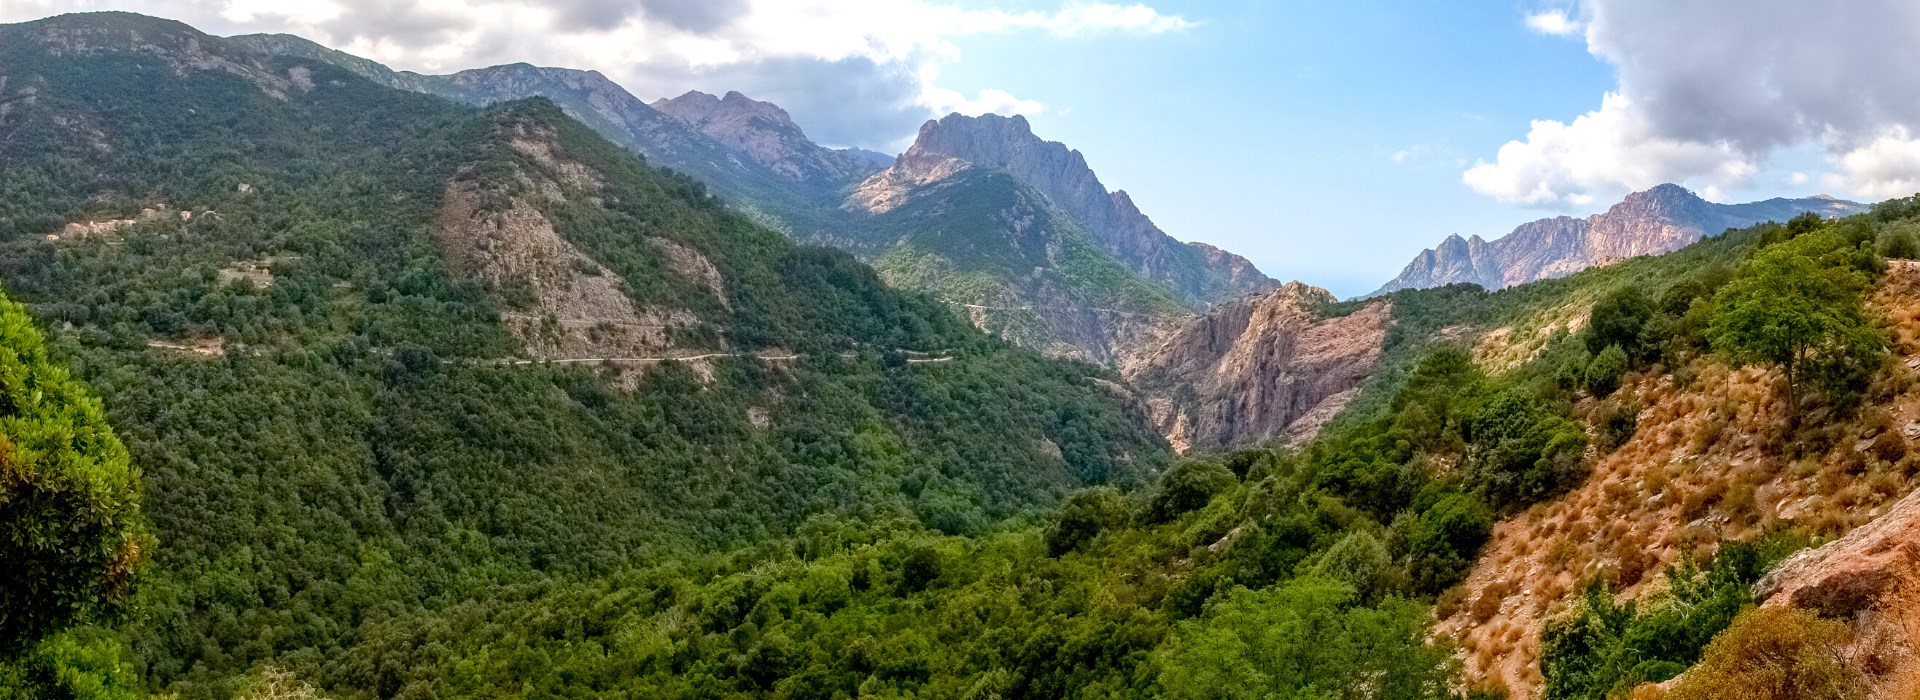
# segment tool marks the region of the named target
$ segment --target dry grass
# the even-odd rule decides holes
[[[1539,685],[1537,642],[1542,622],[1565,607],[1579,582],[1598,576],[1617,584],[1628,599],[1664,585],[1660,572],[1683,557],[1708,555],[1719,541],[1748,537],[1781,520],[1836,535],[1868,522],[1909,490],[1920,462],[1905,443],[1920,436],[1920,394],[1913,391],[1920,368],[1920,264],[1896,265],[1873,300],[1874,309],[1891,322],[1897,359],[1869,393],[1869,408],[1844,421],[1814,426],[1829,448],[1815,455],[1786,455],[1789,422],[1779,374],[1757,368],[1734,369],[1708,359],[1696,360],[1670,374],[1638,377],[1620,389],[1618,400],[1643,407],[1635,434],[1617,449],[1595,460],[1589,480],[1570,493],[1499,524],[1452,606],[1437,609],[1436,635],[1453,639],[1463,649],[1468,684],[1509,688],[1513,700],[1531,699]],[[1480,349],[1484,359],[1509,360],[1527,346],[1510,332]],[[1920,631],[1920,594],[1916,594],[1915,629]]]

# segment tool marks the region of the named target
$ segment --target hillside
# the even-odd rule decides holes
[[[833,199],[811,235],[784,229],[615,137],[657,129],[802,199],[821,196],[800,182],[881,165],[861,153],[815,151],[777,107],[734,96],[624,102],[595,74],[512,65],[465,75],[467,99],[434,95],[442,78],[406,74],[274,36],[226,40],[165,19],[97,12],[0,27],[0,287],[0,416],[0,698],[950,698],[1694,700],[1730,696],[1902,700],[1920,686],[1920,549],[1908,543],[1920,520],[1920,195],[1836,218],[1773,201],[1737,211],[1761,222],[1717,232],[1672,222],[1733,215],[1665,187],[1635,197],[1633,226],[1600,217],[1541,229],[1540,240],[1638,240],[1648,251],[1497,288],[1467,281],[1343,302],[1306,284],[1273,285],[1214,250],[1163,247],[1073,153],[1010,119],[928,126],[926,145]],[[1261,289],[1197,313],[1190,281]]]
[[[805,242],[845,249],[880,269],[890,284],[931,294],[968,313],[976,325],[1022,346],[1118,368],[1150,347],[1192,307],[1269,289],[1275,284],[1237,255],[1199,243],[1182,243],[1163,233],[1120,192],[1108,193],[1078,153],[1033,135],[1023,119],[953,117],[929,124],[903,159],[819,147],[777,106],[733,92],[721,97],[695,92],[647,104],[594,72],[516,64],[430,77],[396,70],[286,35],[249,35],[233,40],[265,53],[329,62],[381,84],[479,105],[536,96],[546,97],[614,142],[708,184],[737,207]],[[951,183],[942,181],[963,163],[978,171]],[[891,193],[886,207],[859,203],[883,190]]]
[[[0,70],[11,98],[1,128],[0,281],[46,325],[54,355],[99,392],[145,483],[155,538],[144,614],[116,632],[145,686],[191,698],[228,696],[238,684],[277,668],[341,697],[387,697],[458,680],[454,660],[407,641],[466,621],[468,612],[537,599],[657,563],[776,541],[806,524],[875,519],[962,534],[1047,508],[1086,484],[1141,484],[1167,461],[1167,448],[1101,370],[1020,351],[980,334],[939,301],[893,290],[847,254],[799,246],[714,201],[696,181],[652,168],[539,99],[480,110],[376,84],[326,62],[263,55],[177,23],[125,14],[89,14],[0,27]]]
[[[1669,252],[1729,229],[1742,228],[1766,221],[1783,222],[1799,214],[1813,212],[1832,218],[1866,211],[1865,205],[1822,197],[1779,199],[1732,205],[1710,203],[1679,186],[1665,185],[1631,194],[1605,212],[1582,219],[1563,216],[1529,222],[1492,241],[1452,235],[1435,248],[1423,251],[1396,277],[1371,294],[1375,296],[1401,289],[1429,288],[1467,282],[1494,290],[1534,281],[1564,276],[1589,267],[1609,264],[1632,257]]]

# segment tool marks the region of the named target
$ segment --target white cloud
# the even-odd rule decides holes
[[[1004,115],[1032,115],[1044,111],[1044,105],[1036,101],[1018,98],[1004,90],[994,89],[982,89],[974,98],[968,98],[958,91],[942,88],[933,88],[921,97],[921,102],[938,114],[959,113],[970,116],[976,116],[989,113]]]
[[[0,21],[20,21],[65,11],[120,9],[178,19],[215,34],[287,31],[407,70],[445,72],[518,61],[599,70],[645,100],[695,89],[736,90],[781,103],[810,131],[832,132],[835,142],[883,144],[909,133],[927,116],[956,108],[1037,111],[1040,104],[993,89],[980,90],[971,99],[936,81],[939,66],[962,60],[956,41],[972,35],[1026,33],[1053,40],[1075,40],[1109,35],[1146,36],[1189,30],[1196,23],[1143,4],[1068,0],[1050,9],[1016,11],[970,7],[953,0],[408,0],[305,0],[291,3],[266,0],[0,0]],[[817,93],[843,101],[812,100]]]
[[[1552,36],[1570,36],[1580,32],[1583,28],[1580,22],[1570,17],[1565,10],[1545,10],[1528,14],[1523,21],[1529,29],[1539,33]]]
[[[1611,93],[1604,95],[1602,109],[1577,117],[1571,124],[1552,120],[1534,120],[1525,141],[1512,141],[1501,147],[1494,162],[1481,161],[1464,172],[1464,181],[1475,190],[1512,204],[1563,208],[1581,206],[1653,185],[1703,175],[1711,186],[1722,188],[1743,183],[1757,171],[1757,165],[1726,143],[1710,144],[1662,137],[1627,96]]]
[[[1779,150],[1811,145],[1825,150],[1839,174],[1823,181],[1845,186],[1840,194],[1874,198],[1911,188],[1917,168],[1909,134],[1920,133],[1920,43],[1911,39],[1920,22],[1920,4],[1907,0],[1854,0],[1843,3],[1811,3],[1795,0],[1582,0],[1572,12],[1551,10],[1528,15],[1526,24],[1537,32],[1583,31],[1589,52],[1617,68],[1619,86],[1602,98],[1601,108],[1567,121],[1535,120],[1526,138],[1503,145],[1494,159],[1468,168],[1463,177],[1471,188],[1508,202],[1555,206],[1671,181],[1724,190],[1750,178]]]
[[[1904,125],[1891,128],[1874,140],[1846,152],[1837,158],[1842,171],[1837,176],[1836,182],[1847,191],[1879,199],[1910,196],[1920,192],[1920,142]]]

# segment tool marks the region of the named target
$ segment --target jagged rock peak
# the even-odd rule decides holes
[[[1509,234],[1489,242],[1474,237],[1463,242],[1455,233],[1436,247],[1422,252],[1395,278],[1374,293],[1382,294],[1401,289],[1424,288],[1466,282],[1496,289],[1570,274],[1591,266],[1603,265],[1637,256],[1670,252],[1710,235],[1771,220],[1783,221],[1809,211],[1833,218],[1865,211],[1866,205],[1824,197],[1793,199],[1779,198],[1744,204],[1726,205],[1709,202],[1682,186],[1668,183],[1628,195],[1605,212],[1582,219],[1564,216],[1542,219],[1520,225]]]
[[[689,124],[699,126],[717,119],[740,118],[757,118],[766,120],[778,126],[798,130],[787,111],[775,104],[752,99],[737,91],[729,91],[720,97],[695,90],[691,90],[678,97],[670,99],[662,98],[650,104],[653,108]]]
[[[1240,256],[1208,246],[1184,243],[1166,234],[1143,213],[1125,191],[1109,192],[1079,151],[1035,135],[1026,117],[989,114],[973,117],[956,113],[924,123],[913,146],[888,170],[862,183],[848,203],[848,208],[880,213],[907,201],[914,191],[974,167],[1004,171],[1040,192],[1111,253],[1137,273],[1173,291],[1184,301],[1195,305],[1232,299],[1271,289],[1277,284]]]

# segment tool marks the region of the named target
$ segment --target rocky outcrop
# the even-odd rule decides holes
[[[1858,612],[1902,601],[1892,600],[1895,593],[1920,581],[1920,492],[1916,492],[1899,501],[1886,514],[1830,543],[1797,553],[1781,563],[1755,586],[1754,597],[1764,605],[1801,607],[1832,617],[1850,617]],[[1918,605],[1920,601],[1903,601]]]
[[[452,268],[486,287],[502,305],[501,321],[535,358],[556,359],[657,356],[672,348],[671,329],[691,325],[698,320],[684,310],[642,309],[627,295],[625,281],[563,238],[539,207],[563,199],[568,188],[595,188],[599,179],[583,166],[553,157],[549,134],[518,127],[506,140],[509,146],[534,158],[544,172],[518,174],[534,184],[527,195],[508,195],[503,206],[486,202],[501,183],[486,182],[470,169],[445,186],[434,234]],[[704,258],[683,265],[706,264]]]
[[[1129,378],[1147,398],[1153,419],[1178,449],[1214,449],[1279,441],[1297,443],[1309,440],[1354,397],[1379,364],[1392,314],[1387,302],[1372,303],[1346,316],[1325,316],[1322,309],[1335,300],[1330,292],[1294,282],[1261,296],[1226,304],[1170,333],[1160,345],[1128,371]]]
[[[1490,242],[1476,237],[1450,236],[1437,247],[1421,252],[1397,277],[1372,294],[1379,295],[1402,289],[1427,288],[1469,282],[1492,290],[1565,275],[1587,268],[1633,257],[1673,251],[1711,235],[1768,221],[1783,221],[1809,211],[1833,218],[1865,211],[1865,205],[1821,196],[1799,199],[1776,199],[1729,206],[1708,202],[1677,185],[1668,184],[1632,194],[1606,212],[1581,219],[1562,216],[1529,222]]]
[[[951,176],[968,165],[1006,172],[1037,190],[1080,225],[1094,240],[1139,275],[1167,287],[1190,303],[1218,302],[1271,289],[1278,283],[1262,274],[1246,259],[1218,249],[1180,242],[1159,229],[1123,191],[1108,192],[1079,152],[1035,136],[1025,118],[993,115],[970,117],[955,114],[924,124],[913,146],[887,170],[863,182],[846,205],[851,209],[877,213],[896,207],[913,195],[915,189]]]
[[[676,119],[780,175],[795,180],[846,181],[866,175],[886,166],[876,165],[873,153],[823,148],[811,141],[783,108],[771,103],[753,100],[737,92],[728,92],[723,98],[696,91],[691,91],[676,98],[658,100],[649,106]]]

